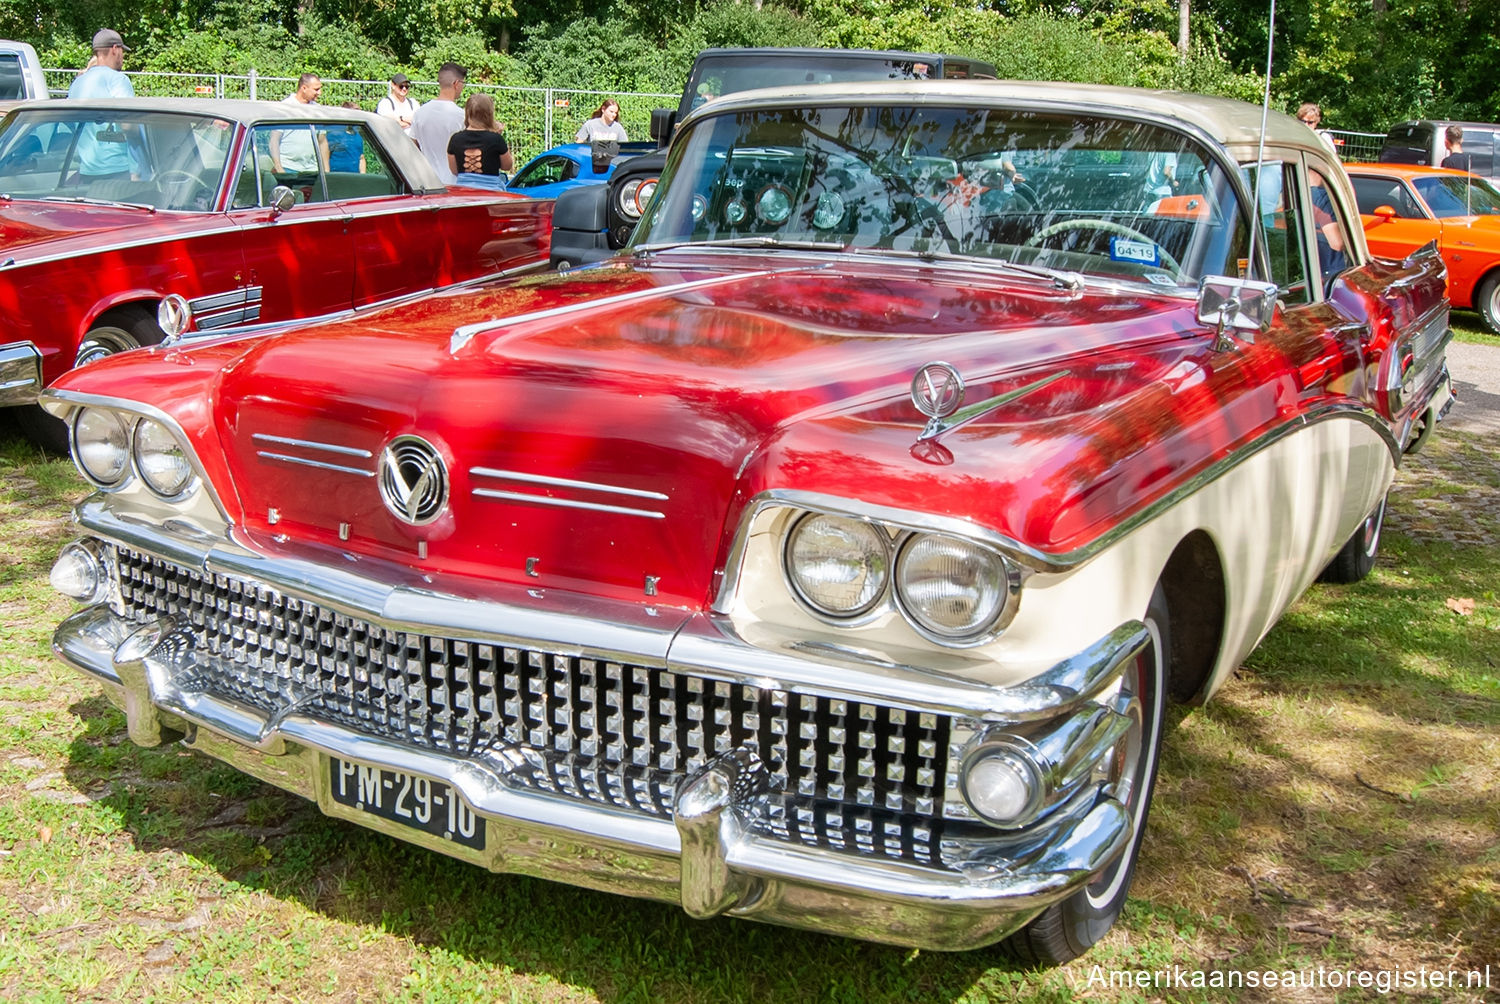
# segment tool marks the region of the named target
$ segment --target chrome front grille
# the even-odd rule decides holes
[[[399,743],[465,756],[490,748],[521,747],[534,769],[509,775],[513,782],[564,797],[668,817],[678,782],[716,755],[741,746],[754,749],[766,767],[770,805],[761,832],[790,842],[938,865],[950,720],[930,712],[757,687],[645,666],[386,629],[247,581],[178,566],[129,549],[116,548],[120,615],[141,623],[167,615],[196,633],[212,667],[185,685],[272,714],[292,710]]]

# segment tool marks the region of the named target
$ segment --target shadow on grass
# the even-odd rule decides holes
[[[145,750],[123,740],[124,717],[101,697],[75,702],[69,709],[86,727],[71,745],[66,774],[80,791],[112,790],[98,801],[112,808],[142,852],[169,848],[209,864],[227,879],[344,921],[371,926],[494,969],[539,975],[591,991],[604,1001],[725,1000],[948,1001],[975,994],[977,982],[1025,986],[1025,1000],[1071,1000],[1062,977],[1033,976],[1014,970],[995,949],[955,954],[917,952],[732,919],[695,921],[675,907],[520,876],[496,875],[321,814],[312,803],[250,778],[216,761],[171,745]]]

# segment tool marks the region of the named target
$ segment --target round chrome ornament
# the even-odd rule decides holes
[[[159,303],[157,311],[157,323],[168,338],[176,339],[186,332],[191,322],[192,312],[188,301],[180,294],[169,294]]]
[[[920,413],[930,418],[945,418],[957,411],[962,403],[965,390],[964,382],[955,367],[944,362],[934,362],[923,366],[912,379],[911,396],[914,405]]]
[[[378,477],[381,497],[388,510],[398,519],[411,525],[424,525],[433,522],[445,511],[449,492],[449,477],[442,456],[432,444],[416,436],[402,436],[395,439],[383,450],[380,459]]]

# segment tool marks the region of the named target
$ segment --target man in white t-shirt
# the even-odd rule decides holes
[[[397,121],[409,137],[411,134],[411,126],[420,103],[415,99],[409,97],[410,83],[409,78],[403,73],[398,72],[391,77],[388,95],[381,98],[376,107],[376,113]]]
[[[315,150],[312,129],[293,126],[284,131],[271,132],[268,145],[273,170],[277,175],[288,174],[316,175],[321,161],[326,164],[326,153],[321,149]],[[297,89],[282,102],[294,105],[311,105],[316,103],[322,88],[322,81],[316,74],[304,73],[300,78]],[[320,148],[326,145],[325,134],[319,133],[318,142]]]
[[[410,134],[423,154],[430,162],[443,184],[452,186],[456,179],[448,164],[448,142],[452,135],[464,127],[465,113],[458,103],[466,81],[466,70],[454,62],[445,62],[438,73],[439,97],[421,106],[415,113]]]

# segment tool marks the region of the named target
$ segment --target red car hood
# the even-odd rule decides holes
[[[154,221],[159,215],[147,210],[21,200],[11,201],[0,199],[0,257],[7,259],[14,257],[18,264],[41,253],[69,249],[69,242],[77,238],[94,238],[86,243],[91,247],[97,247],[97,236],[103,233]]]
[[[912,450],[924,421],[908,399],[912,376],[922,364],[943,359],[965,376],[974,402],[1066,367],[1070,378],[1027,395],[970,428],[968,443],[944,439],[975,477],[964,491],[1014,499],[1017,476],[1054,484],[1036,505],[993,505],[993,529],[1050,546],[1038,513],[1067,507],[1068,486],[1048,468],[1060,435],[1089,436],[1088,412],[1102,402],[1146,387],[1186,352],[1181,334],[1194,325],[1192,302],[1152,292],[1082,295],[1031,279],[918,267],[842,266],[836,283],[821,265],[761,257],[755,271],[605,269],[437,296],[360,319],[246,343],[175,352],[139,353],[71,374],[62,384],[106,394],[112,382],[159,388],[152,402],[175,413],[195,438],[210,439],[204,402],[213,401],[213,422],[226,469],[212,474],[252,535],[325,543],[347,552],[469,576],[527,582],[528,558],[535,583],[640,598],[645,576],[659,578],[660,602],[696,606],[708,598],[739,512],[758,492],[793,487],[931,511],[984,512],[941,486],[955,479]],[[442,453],[452,482],[447,512],[428,526],[407,526],[385,509],[374,474],[383,448],[404,434],[424,438]],[[1123,447],[1139,447],[1139,429],[1122,438]],[[183,381],[192,369],[208,386]]]

